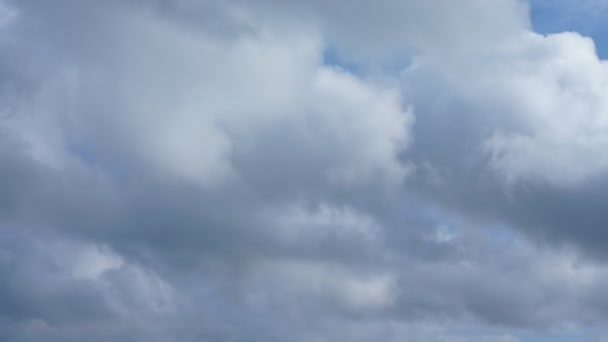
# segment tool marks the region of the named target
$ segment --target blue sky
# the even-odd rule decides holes
[[[599,55],[604,59],[608,54],[608,27],[605,20],[608,13],[608,5],[603,1],[599,0],[583,0],[579,1],[569,0],[533,0],[530,2],[532,23],[535,31],[542,33],[555,33],[565,31],[574,31],[594,39]]]

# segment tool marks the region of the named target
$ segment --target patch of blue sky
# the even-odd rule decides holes
[[[514,244],[518,240],[518,236],[514,230],[504,225],[500,224],[494,224],[485,227],[485,231],[487,235],[488,239],[499,246],[508,246]]]
[[[69,152],[79,160],[89,166],[93,166],[97,164],[98,160],[94,156],[93,152],[83,144],[71,144],[68,146]]]
[[[324,65],[344,70],[355,75],[360,75],[363,73],[363,69],[362,65],[346,59],[340,52],[337,48],[331,46],[327,46],[323,53],[323,63]]]
[[[590,37],[594,40],[599,56],[603,59],[608,58],[608,13],[608,1],[602,0],[530,0],[530,8],[532,25],[534,30],[539,33],[546,34],[568,31],[581,33],[579,34]]]
[[[133,169],[127,162],[115,160],[109,161],[101,157],[97,151],[85,144],[75,144],[68,144],[68,149],[71,154],[88,168],[102,170],[111,177],[113,181],[119,184],[126,184],[129,178],[134,174]]]
[[[336,46],[328,45],[323,52],[323,64],[327,66],[346,71],[358,77],[364,78],[370,75],[391,75],[397,77],[413,62],[411,56],[401,55],[395,58],[388,58],[384,59],[380,58],[376,59],[367,59],[363,58],[359,59],[348,58],[346,53],[342,53]]]

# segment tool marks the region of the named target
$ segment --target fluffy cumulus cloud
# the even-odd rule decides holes
[[[585,340],[601,340],[608,315],[605,215],[603,195],[608,189],[608,101],[608,66],[596,53],[594,40],[575,32],[536,34],[530,19],[530,3],[518,0],[347,1],[85,0],[0,0],[0,339],[8,341],[358,341],[485,342],[559,340],[575,335]]]

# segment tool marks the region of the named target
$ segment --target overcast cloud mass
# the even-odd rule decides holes
[[[451,342],[608,341],[608,251],[608,63],[597,55],[594,38],[569,30],[569,23],[587,21],[587,32],[597,32],[608,8],[602,1],[486,0],[255,0],[0,0],[0,341],[222,341],[265,342],[381,341]]]

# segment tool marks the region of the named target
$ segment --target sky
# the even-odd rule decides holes
[[[594,40],[596,47],[598,56],[604,60],[608,56],[608,42],[605,37],[608,33],[608,28],[603,23],[604,18],[608,15],[608,4],[603,1],[597,0],[582,0],[578,1],[570,0],[530,0],[530,13],[533,26],[535,31],[545,34],[556,33],[566,31],[572,31],[590,37]]]
[[[37,341],[382,342],[608,342],[608,229],[608,96],[607,4],[598,0],[308,0],[54,0],[0,0],[0,341]]]

